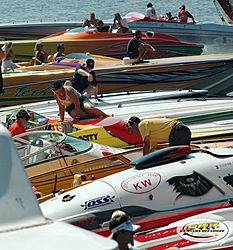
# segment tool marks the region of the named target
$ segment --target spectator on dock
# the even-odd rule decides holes
[[[43,47],[43,46],[41,42],[37,42],[35,46],[35,53],[36,65],[40,65],[45,62],[45,60],[48,56]]]
[[[132,116],[128,121],[127,126],[130,132],[136,135],[141,134],[143,141],[143,155],[149,154],[149,153],[154,151],[158,146],[158,141],[164,141],[169,142],[169,146],[184,145],[190,145],[191,137],[191,132],[189,128],[181,122],[176,119],[164,118],[158,118],[146,119],[142,121],[136,116]]]
[[[143,59],[144,55],[149,51],[156,51],[152,46],[147,43],[146,43],[141,40],[142,36],[142,32],[139,30],[138,29],[135,33],[135,35],[129,42],[127,46],[127,53],[130,58],[130,59],[134,59],[138,62],[144,62]]]
[[[139,248],[134,247],[134,239],[133,239],[135,231],[140,228],[140,227],[141,226],[132,224],[131,219],[131,218],[122,211],[120,210],[116,210],[112,215],[109,224],[109,229],[112,233],[109,238],[114,239],[118,244],[119,250],[127,250],[125,249],[132,250],[136,250]]]
[[[16,57],[15,56],[13,52],[12,47],[13,46],[12,42],[8,42],[7,40],[2,48],[2,50],[4,53],[5,57],[2,62],[2,65],[4,69],[4,73],[5,72],[9,69],[14,70],[16,68],[20,68],[21,66],[17,64],[12,61],[12,58]]]
[[[118,13],[116,13],[114,14],[113,27],[117,27],[118,28],[117,33],[127,33],[129,30],[129,26],[126,19],[121,17],[122,16]]]
[[[194,18],[191,13],[186,10],[185,9],[185,5],[183,5],[180,7],[180,11],[178,13],[179,22],[187,23],[188,22],[188,18],[191,18],[194,24],[195,23],[196,23],[194,19]]]
[[[157,19],[157,15],[155,9],[152,4],[153,3],[148,3],[147,6],[147,8],[145,16],[150,18],[151,19]]]
[[[65,48],[63,43],[61,43],[57,45],[57,51],[53,56],[53,62],[57,60],[58,57],[65,56],[64,52]]]

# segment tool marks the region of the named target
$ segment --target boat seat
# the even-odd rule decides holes
[[[131,59],[128,57],[124,57],[123,59],[123,63],[124,65],[128,65],[133,63],[137,61],[138,59],[137,58]]]

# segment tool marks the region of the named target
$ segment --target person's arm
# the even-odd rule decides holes
[[[149,136],[147,136],[144,138],[143,145],[143,155],[149,154],[150,145]]]
[[[56,95],[56,93],[54,96],[56,100],[59,107],[60,119],[59,123],[60,122],[63,122],[64,120],[65,108],[60,102],[60,101]]]
[[[88,77],[88,81],[91,82],[93,81],[93,76],[89,73],[82,69],[78,69],[77,73],[83,76],[87,76]]]
[[[5,59],[5,55],[3,51],[2,52],[2,48],[0,48],[0,60],[1,60]]]
[[[36,62],[40,64],[42,64],[42,63],[39,59],[39,51],[36,51],[35,54]]]
[[[42,49],[43,52],[45,57],[47,58],[48,56],[44,49]]]
[[[156,51],[154,48],[154,47],[147,43],[145,43],[146,46],[150,48],[150,50],[155,51]]]
[[[9,53],[12,58],[16,57],[15,56],[11,48],[8,53]]]

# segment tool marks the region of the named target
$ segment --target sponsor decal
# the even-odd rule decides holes
[[[103,156],[113,155],[112,154],[114,153],[104,151],[102,152]],[[112,157],[114,158],[110,158],[108,159],[112,161],[116,161],[119,159],[116,157]]]
[[[21,87],[13,88],[10,93],[9,90],[3,89],[3,94],[2,92],[1,97],[8,96],[18,97],[33,96],[46,96],[51,94],[52,92],[50,90],[51,87],[49,86],[41,90],[42,89],[38,89],[32,90],[26,86]]]
[[[183,176],[179,176],[173,177],[166,181],[171,185],[174,186],[173,190],[174,190],[180,194],[175,198],[177,199],[182,195],[195,196],[199,196],[203,195],[209,191],[213,186],[213,184],[211,183],[206,179],[202,176],[197,173],[194,173],[189,175]]]
[[[110,197],[109,195],[105,195],[107,196],[103,196],[87,201],[86,201],[84,205],[81,205],[81,207],[84,207],[84,210],[87,210],[95,208],[106,205],[110,204],[114,202],[115,196]]]
[[[97,140],[98,134],[99,133],[94,133],[96,134],[91,134],[80,136],[77,138],[87,141]]]
[[[228,228],[227,225],[214,219],[210,219],[203,218],[199,219],[195,219],[191,220],[188,222],[184,223],[184,222],[177,227],[177,232],[179,236],[188,241],[195,242],[212,242],[217,241],[222,239],[226,236],[228,232]]]
[[[156,188],[160,183],[161,182],[161,178],[160,174],[151,172],[153,173],[144,173],[132,176],[123,181],[121,184],[122,189],[130,193],[137,194],[141,194],[145,193],[150,192]]]
[[[72,224],[76,226],[81,227],[92,225],[94,220],[95,220],[95,217],[91,217],[93,218],[88,218],[79,220],[74,222],[69,223]]]

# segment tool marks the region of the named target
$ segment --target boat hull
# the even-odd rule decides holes
[[[210,95],[224,96],[233,90],[232,82],[233,74],[233,54],[227,54],[225,55],[199,56],[157,59],[151,60],[147,63],[132,65],[124,65],[120,62],[115,64],[115,66],[97,67],[95,69],[100,94],[101,93],[150,89],[153,90],[202,89],[208,90]],[[4,85],[3,92],[0,99],[0,106],[13,105],[46,100],[54,99],[51,89],[51,83],[55,80],[69,80],[72,78],[75,68],[68,69],[38,71],[18,72],[3,74],[3,81]]]

